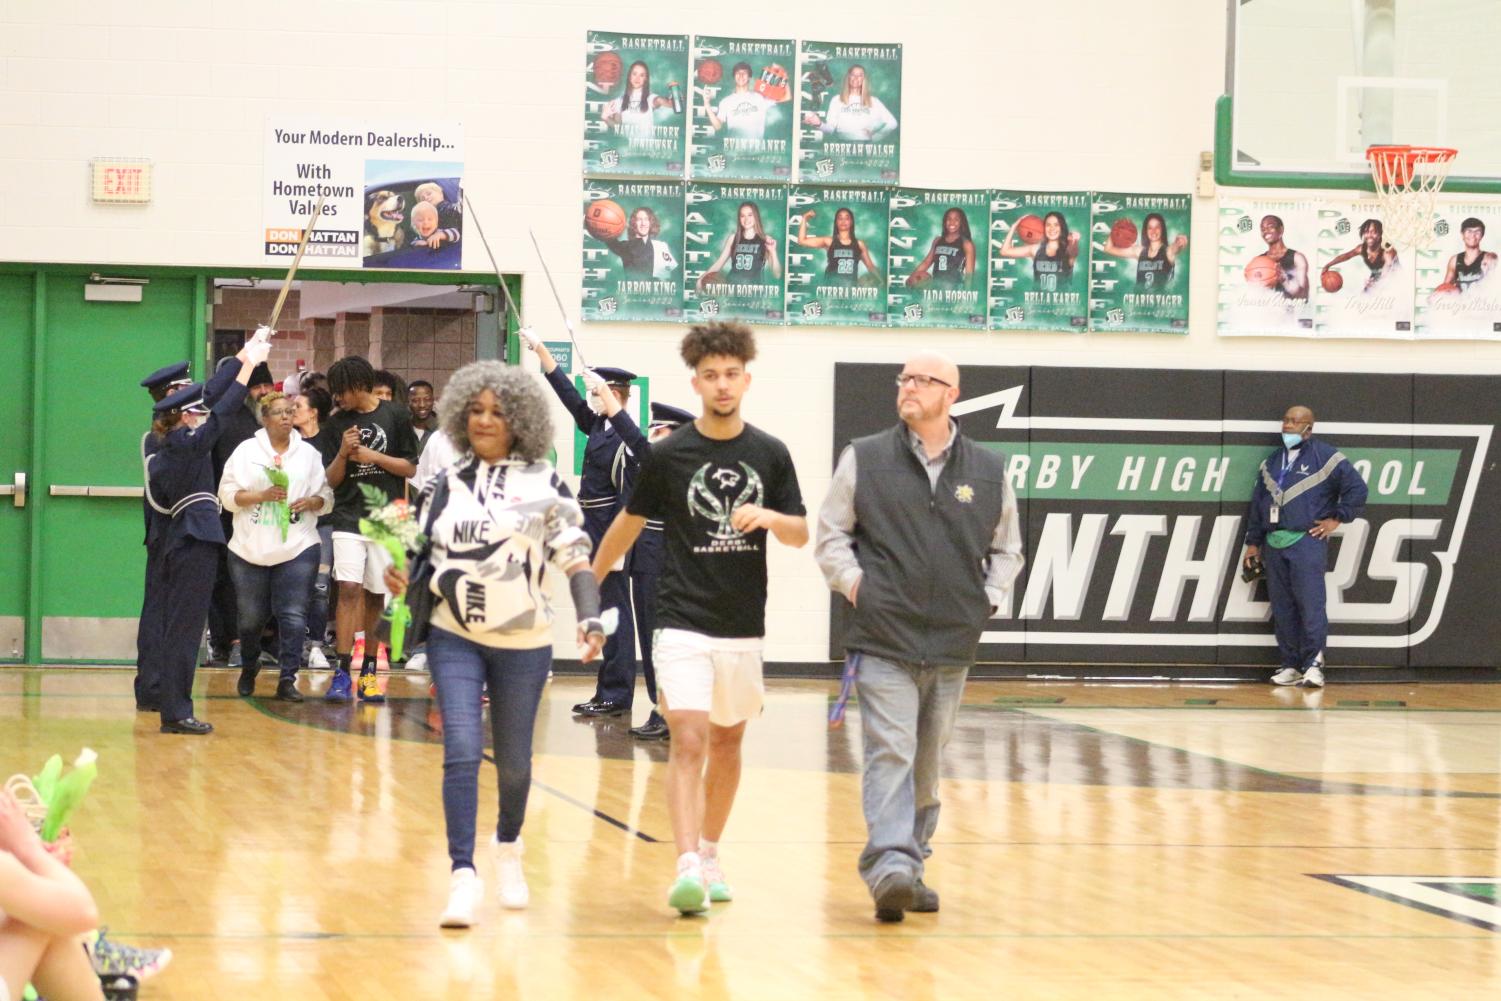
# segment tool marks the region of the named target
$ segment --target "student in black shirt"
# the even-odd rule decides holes
[[[408,409],[375,397],[376,373],[365,358],[352,355],[332,364],[328,373],[330,389],[339,409],[322,428],[339,447],[327,464],[327,481],[334,489],[335,505],[328,520],[333,530],[333,576],[337,583],[336,628],[337,670],[325,700],[344,703],[351,699],[351,656],[355,632],[363,627],[366,641],[358,694],[361,702],[384,703],[376,675],[378,646],[374,634],[387,593],[383,578],[384,566],[374,546],[365,542],[359,531],[359,520],[368,513],[361,485],[375,487],[389,500],[405,496],[405,479],[414,475],[418,446]]]
[[[745,366],[756,353],[753,331],[740,323],[712,323],[692,327],[682,342],[682,358],[695,372],[691,383],[703,402],[703,415],[650,448],[628,507],[618,515],[598,547],[592,569],[601,580],[637,539],[648,520],[665,522],[666,558],[658,592],[654,655],[660,695],[672,735],[668,777],[668,806],[679,856],[668,904],[685,914],[704,911],[710,901],[730,900],[731,893],[719,863],[716,845],[728,819],[740,775],[740,748],[747,720],[761,711],[763,696],[761,649],[764,635],[767,535],[795,549],[809,540],[805,512],[790,454],[782,442],[743,421],[739,404],[752,379]]]

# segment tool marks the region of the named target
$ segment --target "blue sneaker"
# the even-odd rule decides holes
[[[325,702],[346,703],[352,701],[352,679],[348,672],[336,670],[333,679],[325,696]]]

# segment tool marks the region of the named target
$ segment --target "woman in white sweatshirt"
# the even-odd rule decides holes
[[[310,591],[318,570],[321,548],[316,522],[319,514],[331,509],[333,500],[320,453],[292,427],[293,404],[283,394],[272,392],[258,402],[263,429],[236,448],[227,461],[218,491],[224,509],[234,514],[228,561],[237,596],[237,613],[243,665],[238,685],[240,696],[253,695],[263,627],[274,612],[277,620],[280,675],[276,698],[287,701],[303,701],[295,682],[301,662]],[[277,472],[285,476],[285,488],[273,483]]]

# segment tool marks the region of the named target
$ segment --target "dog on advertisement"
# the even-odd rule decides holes
[[[368,193],[367,200],[363,242],[363,255],[368,256],[400,249],[406,242],[406,232],[402,224],[405,219],[405,200],[401,195],[386,189],[382,189]]]

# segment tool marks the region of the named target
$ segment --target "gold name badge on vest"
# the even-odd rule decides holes
[[[967,504],[973,501],[975,494],[974,488],[970,485],[966,484],[962,484],[956,487],[954,494],[955,498],[961,503]]]

